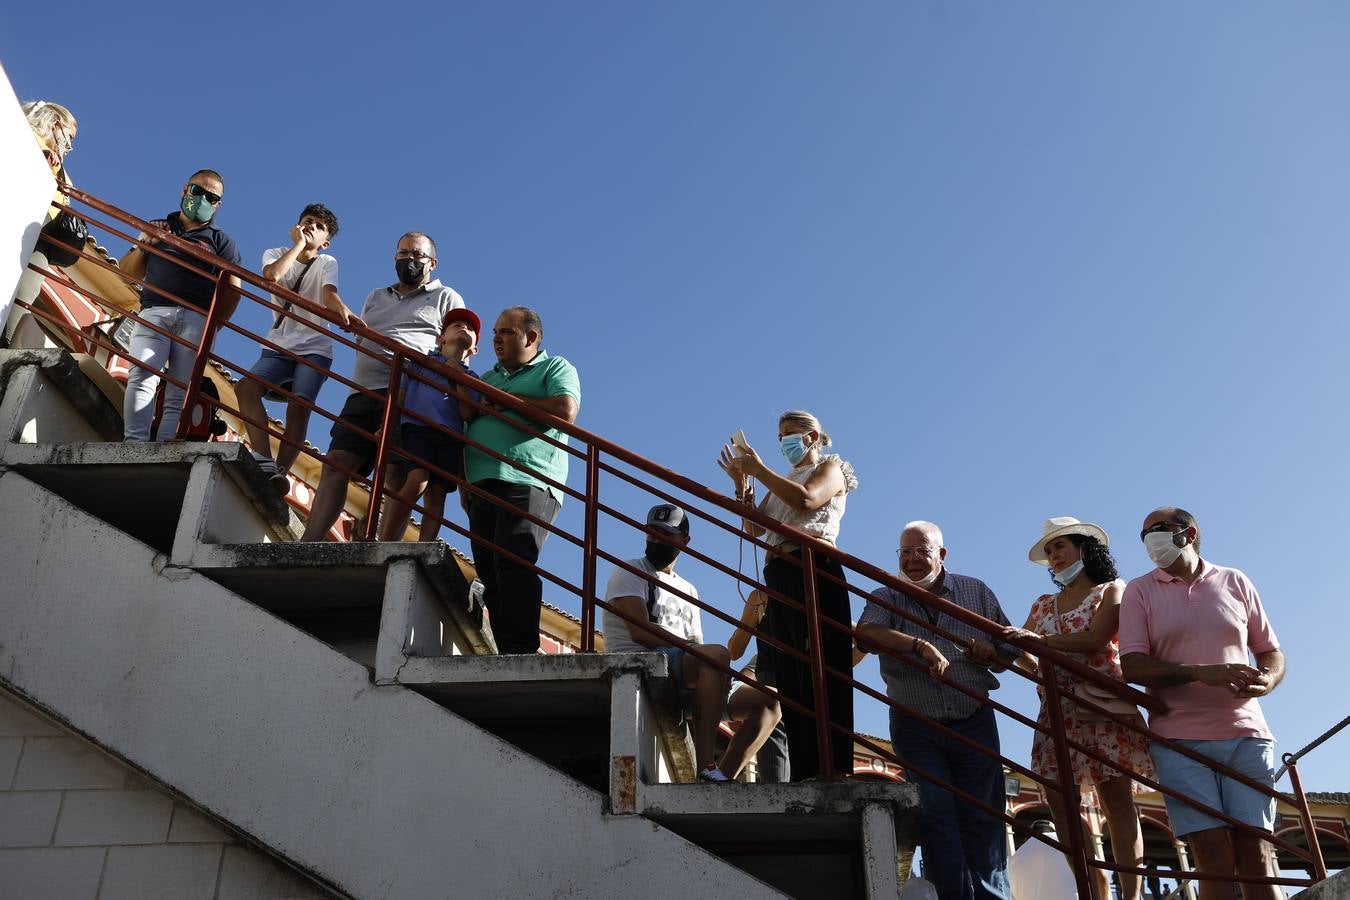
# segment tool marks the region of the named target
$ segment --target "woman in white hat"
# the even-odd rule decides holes
[[[1004,636],[1026,638],[1067,653],[1099,672],[1122,681],[1117,642],[1120,603],[1124,586],[1108,548],[1109,538],[1100,527],[1067,516],[1047,519],[1041,537],[1027,553],[1031,562],[1048,567],[1058,592],[1042,595],[1033,603],[1024,628],[1006,628]],[[1093,788],[1105,814],[1115,861],[1121,865],[1141,866],[1143,845],[1138,813],[1133,800],[1134,780],[1124,772],[1070,749],[1071,780],[1082,790],[1085,785]],[[1059,680],[1066,733],[1068,738],[1129,770],[1152,778],[1153,770],[1145,736],[1122,725],[1119,719],[1095,713],[1072,701],[1072,696],[1085,690],[1083,679],[1060,671]],[[1031,768],[1042,778],[1060,780],[1054,745],[1048,736],[1038,731],[1033,738]],[[1143,724],[1137,709],[1119,698],[1098,699],[1089,692],[1088,699],[1121,717]],[[1138,875],[1120,875],[1125,900],[1138,900],[1142,890]],[[1049,800],[1060,834],[1066,834],[1069,821],[1060,801]],[[1105,870],[1095,870],[1098,896],[1108,898]],[[1048,726],[1049,720],[1042,688],[1038,723]]]

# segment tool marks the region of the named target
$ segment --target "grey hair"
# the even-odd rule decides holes
[[[901,537],[906,532],[913,530],[923,532],[927,537],[935,542],[937,547],[945,547],[942,531],[935,523],[924,520],[915,520],[907,523],[901,528]]]
[[[818,418],[813,414],[804,410],[788,410],[779,416],[780,427],[785,422],[790,422],[804,427],[819,434],[820,446],[829,447],[832,443],[830,436],[825,432]]]
[[[22,105],[22,110],[31,128],[41,134],[49,134],[55,124],[60,124],[69,131],[77,130],[78,126],[75,118],[68,108],[60,104],[48,101],[31,101]]]

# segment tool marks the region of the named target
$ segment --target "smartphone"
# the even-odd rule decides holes
[[[730,441],[733,447],[738,451],[742,451],[748,448],[744,435],[743,430],[738,430],[730,436]]]

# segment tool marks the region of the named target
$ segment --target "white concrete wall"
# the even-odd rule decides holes
[[[0,197],[6,198],[0,205],[0,326],[5,323],[19,279],[26,268],[56,189],[56,183],[35,140],[6,74],[0,66]]]
[[[183,900],[314,900],[333,896],[248,847],[117,760],[44,717],[10,693],[0,690],[0,896],[12,898],[61,898],[65,900],[162,897]]]
[[[366,669],[193,571],[166,566],[165,557],[10,471],[0,474],[0,546],[7,547],[0,596],[0,683],[6,683],[203,808],[355,897],[640,897],[658,894],[753,897],[778,896],[764,884],[641,816],[604,816],[602,796],[403,687],[373,685]]]

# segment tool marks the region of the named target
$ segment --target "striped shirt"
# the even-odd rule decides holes
[[[880,668],[890,698],[931,719],[947,722],[963,720],[979,711],[981,704],[976,700],[885,654],[880,654]],[[985,695],[999,686],[999,681],[986,666],[974,662],[950,641],[933,633],[926,625],[921,626],[869,601],[859,621],[859,625],[878,625],[933,643],[950,662],[946,678]],[[1003,626],[1009,623],[993,591],[983,582],[975,578],[944,571],[941,597]],[[920,622],[928,622],[929,608],[905,595],[886,586],[873,591],[873,596],[916,616]],[[940,611],[934,625],[960,638],[990,641],[989,635]]]

